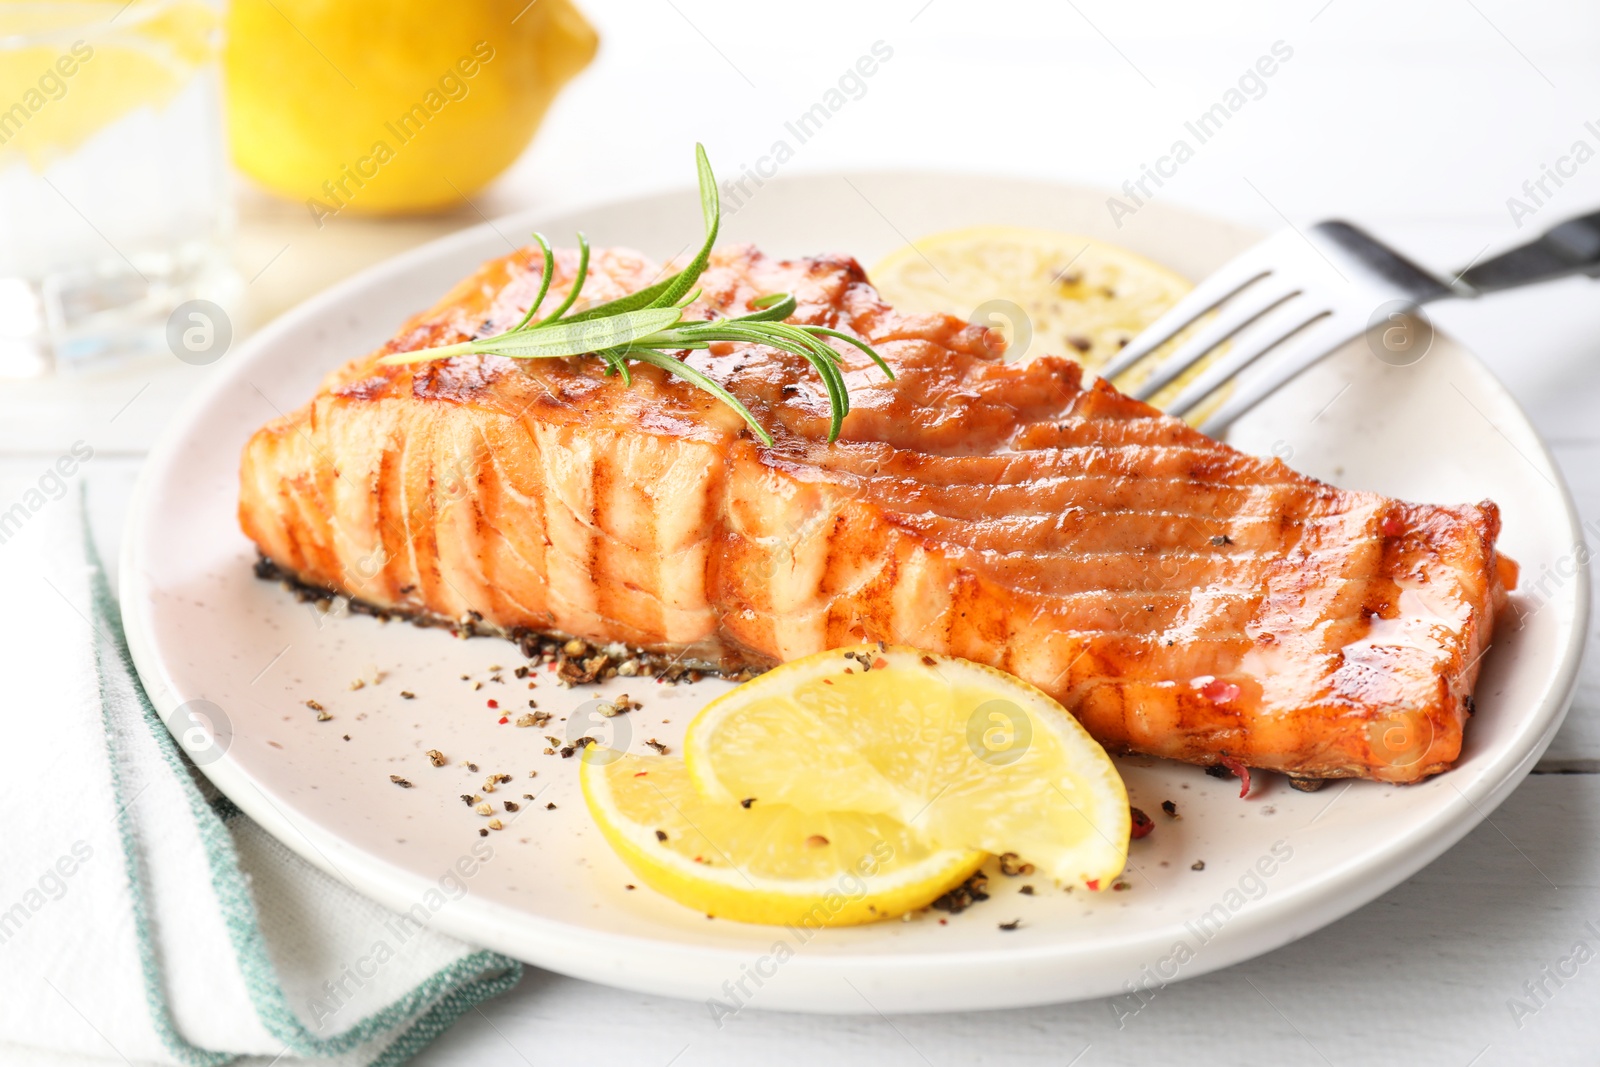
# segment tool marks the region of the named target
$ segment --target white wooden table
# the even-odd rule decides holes
[[[702,139],[725,176],[756,167],[792,119],[809,110],[876,41],[893,53],[780,168],[781,173],[879,166],[1021,173],[1117,189],[1152,165],[1278,41],[1293,52],[1253,96],[1152,195],[1266,228],[1333,215],[1356,219],[1437,266],[1458,266],[1569,214],[1600,208],[1600,158],[1584,162],[1534,206],[1525,188],[1582,141],[1600,150],[1600,8],[1580,0],[1264,0],[1195,5],[1177,1],[965,4],[952,0],[759,6],[724,0],[586,1],[605,41],[600,61],[559,103],[536,144],[501,182],[446,218],[378,223],[340,217],[318,231],[304,209],[241,191],[240,271],[251,284],[232,313],[241,332],[361,266],[427,238],[519,207],[561,205],[688,183],[691,142]],[[424,1064],[857,1062],[1242,1063],[1597,1063],[1600,1054],[1600,947],[1600,657],[1590,656],[1571,716],[1535,775],[1482,827],[1418,876],[1344,920],[1254,962],[1170,987],[1122,1026],[1107,1001],[987,1014],[821,1018],[745,1010],[718,1027],[704,1005],[620,992],[534,971],[516,992],[470,1015],[417,1061]],[[1472,306],[1440,308],[1434,320],[1483,356],[1527,408],[1553,448],[1600,545],[1600,283],[1573,281]],[[140,459],[174,405],[211,371],[160,358],[96,379],[0,387],[0,463],[5,474],[39,473],[77,439],[96,450],[83,470],[102,547],[113,551]],[[1520,230],[1506,201],[1515,195],[1537,210]]]

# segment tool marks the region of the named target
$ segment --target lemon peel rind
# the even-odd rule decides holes
[[[610,805],[611,787],[601,755],[612,751],[588,745],[579,771],[586,803],[603,836],[625,865],[646,885],[679,904],[716,918],[762,925],[825,927],[856,925],[893,918],[928,906],[933,900],[973,875],[989,857],[981,851],[940,850],[885,877],[856,875],[869,887],[858,894],[842,884],[847,872],[825,878],[787,881],[763,880],[768,888],[756,887],[737,868],[701,865],[677,852],[661,848],[652,829],[627,820]]]

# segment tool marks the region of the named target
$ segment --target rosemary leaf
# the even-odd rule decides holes
[[[586,236],[578,234],[579,260],[574,280],[560,306],[540,320],[534,319],[551,286],[555,256],[543,234],[533,234],[543,256],[543,272],[537,297],[517,325],[498,335],[414,352],[393,354],[378,360],[384,364],[414,364],[466,354],[494,354],[512,358],[553,358],[590,355],[604,362],[607,374],[621,376],[624,386],[631,385],[630,360],[653,365],[700,388],[735,410],[769,447],[774,439],[725,387],[669,353],[703,349],[718,341],[768,346],[803,358],[816,370],[830,398],[830,442],[837,439],[850,406],[841,353],[823,339],[838,338],[868,354],[891,381],[895,374],[867,342],[832,328],[785,322],[797,309],[797,299],[789,293],[768,294],[751,301],[752,310],[744,315],[706,321],[682,320],[683,311],[701,295],[695,284],[707,268],[720,225],[720,198],[704,147],[696,144],[696,164],[705,235],[701,246],[685,268],[634,293],[569,314],[587,278],[591,251]]]
[[[678,321],[681,313],[673,308],[639,310],[601,319],[578,322],[568,321],[545,327],[506,333],[453,346],[457,351],[449,354],[479,353],[499,355],[514,358],[549,358],[580,355],[621,346],[656,333]],[[384,364],[404,364],[429,361],[438,358],[443,350],[431,349],[390,355],[378,361]]]
[[[552,249],[543,234],[536,232],[532,235],[542,251],[543,263],[540,288],[537,295],[520,321],[509,332],[519,331],[525,328],[546,297],[552,280],[554,265],[554,257]]]
[[[576,235],[579,243],[579,261],[574,280],[563,302],[549,315],[536,324],[532,328],[545,327],[559,320],[572,306],[577,299],[586,279],[590,255],[590,247],[584,234],[580,230]],[[541,289],[541,303],[544,294]],[[537,301],[533,307],[539,306]],[[540,241],[544,243],[541,236]]]
[[[705,231],[703,244],[692,261],[656,300],[652,306],[674,306],[683,295],[687,293],[709,264],[709,258],[720,226],[720,198],[707,156],[702,145],[696,144],[697,173]]]

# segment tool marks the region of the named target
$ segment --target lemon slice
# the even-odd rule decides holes
[[[591,745],[585,751],[580,777],[588,807],[609,843],[629,867],[650,886],[684,905],[716,917],[748,922],[819,927],[857,924],[896,916],[924,906],[971,875],[987,857],[977,850],[934,848],[892,818],[859,812],[809,813],[784,804],[761,801],[708,801],[694,789],[682,760],[650,756],[634,756]]]
[[[18,154],[37,172],[74,151],[98,132],[140,108],[161,109],[171,102],[215,52],[219,18],[202,0],[182,0],[146,10],[129,10],[122,26],[105,28],[129,6],[121,0],[78,0],[72,3],[0,5],[0,35],[43,34],[52,39],[0,52],[0,101],[20,101],[25,111],[13,113],[22,120],[0,150],[0,166],[9,165]],[[91,42],[72,39],[81,31]]]
[[[987,666],[901,647],[868,645],[825,652],[779,666],[708,704],[687,727],[684,761],[701,795],[722,804],[747,796],[809,812],[861,811],[886,816],[941,846],[1012,854],[1063,883],[1106,889],[1125,865],[1131,815],[1125,787],[1106,753],[1059,703],[1023,681]]]
[[[1122,347],[1193,288],[1187,278],[1123,248],[1080,235],[1017,227],[979,226],[930,235],[886,256],[871,271],[872,280],[888,302],[900,310],[947,313],[1000,331],[1008,360],[1021,360],[1044,352],[1074,358],[1092,373],[1106,365]],[[1156,362],[1189,335],[1193,327],[1116,380],[1123,390],[1133,389],[1150,374]],[[1158,392],[1150,401],[1159,408],[1169,402],[1209,363],[1207,359]],[[1220,395],[1199,406],[1188,418],[1198,423],[1220,403]]]

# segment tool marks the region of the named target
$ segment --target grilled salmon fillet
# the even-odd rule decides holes
[[[688,357],[742,400],[776,439],[764,448],[735,412],[684,382],[642,364],[627,387],[593,359],[521,360],[475,355],[412,365],[377,365],[380,356],[495,334],[517,322],[537,293],[542,265],[526,250],[488,263],[378,350],[333,372],[308,405],[257,430],[244,451],[239,516],[244,531],[283,574],[393,613],[513,636],[531,631],[625,644],[725,670],[763,666],[865,639],[907,644],[1004,668],[1060,699],[1107,748],[1211,765],[1240,763],[1302,776],[1414,781],[1448,768],[1459,756],[1477,668],[1515,569],[1496,555],[1496,505],[1424,506],[1337,488],[1221,444],[1100,382],[1085,386],[1074,361],[1049,355],[1007,364],[977,329],[950,316],[897,314],[850,258],[777,259],[745,247],[717,251],[688,319],[745,313],[754,297],[788,290],[800,300],[793,321],[828,325],[868,340],[897,372],[891,383],[856,349],[840,344],[853,406],[837,443],[827,443],[828,399],[820,381],[801,358],[763,347],[722,343]],[[658,265],[625,250],[597,252],[584,297],[595,302],[637,290],[658,276]],[[576,257],[559,254],[548,307],[571,285]]]

